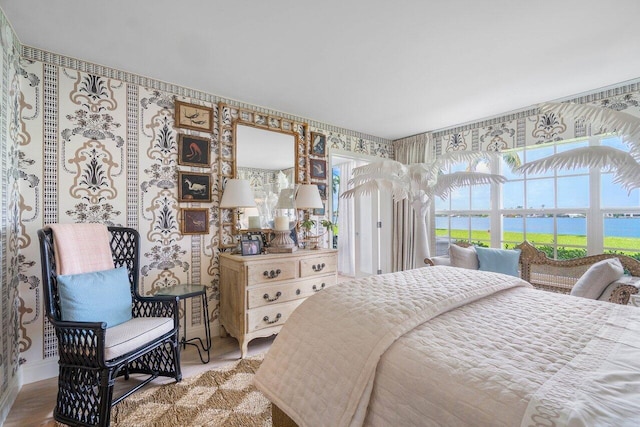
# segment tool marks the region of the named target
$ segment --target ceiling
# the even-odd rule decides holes
[[[640,77],[640,2],[636,0],[483,0],[253,0],[109,0],[0,0],[0,4],[23,44],[306,118],[388,139],[432,131],[517,110]]]

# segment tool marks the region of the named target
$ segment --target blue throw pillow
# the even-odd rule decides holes
[[[491,248],[475,247],[478,258],[479,266],[479,270],[501,273],[514,276],[519,277],[518,265],[521,249],[511,250],[507,250]]]
[[[108,328],[126,322],[132,318],[132,300],[127,267],[121,267],[115,269],[86,273],[67,275],[61,275],[57,277],[60,300],[61,318],[65,321],[106,322]]]

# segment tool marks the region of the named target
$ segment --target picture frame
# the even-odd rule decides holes
[[[181,208],[181,233],[187,235],[208,234],[209,230],[209,208]]]
[[[212,198],[211,193],[211,174],[207,173],[186,172],[180,171],[178,173],[178,202],[211,202]]]
[[[178,164],[181,165],[199,167],[211,167],[210,162],[211,142],[210,138],[184,134],[178,134]]]
[[[241,240],[241,254],[244,256],[257,255],[261,254],[262,242],[263,241],[256,239]]]
[[[326,154],[326,135],[316,132],[311,132],[311,154],[324,157]]]
[[[310,175],[311,179],[324,180],[326,179],[326,160],[316,159],[310,159]]]
[[[260,240],[262,244],[262,247],[265,248],[268,246],[267,237],[265,233],[261,231],[249,231],[246,233],[247,239],[248,240]]]
[[[175,113],[174,118],[176,127],[212,133],[213,129],[213,109],[208,107],[188,103],[176,100],[174,101],[175,107]]]

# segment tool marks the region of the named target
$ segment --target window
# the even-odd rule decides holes
[[[487,184],[477,186],[460,188],[452,192],[450,196],[444,200],[437,197],[435,201],[436,213],[436,227],[437,255],[446,252],[450,240],[460,240],[471,241],[478,245],[490,247],[491,241],[491,187]],[[449,172],[463,171],[469,169],[486,172],[490,171],[490,166],[484,163],[479,163],[472,168],[468,165],[459,164],[451,168]]]
[[[503,152],[502,161],[492,167],[509,180],[502,185],[465,188],[453,194],[447,200],[435,202],[436,226],[436,237],[443,248],[443,241],[464,240],[477,244],[498,247],[512,247],[526,239],[553,258],[570,258],[605,252],[620,252],[640,259],[640,191],[636,189],[628,194],[620,185],[613,183],[613,174],[606,171],[582,169],[549,171],[545,173],[524,175],[513,173],[511,165],[519,162],[524,163],[576,148],[601,144],[628,151],[628,146],[615,137],[594,138],[535,145]]]

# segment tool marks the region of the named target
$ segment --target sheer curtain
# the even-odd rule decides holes
[[[394,203],[393,216],[393,226],[392,271],[401,271],[423,266],[422,260],[415,260],[415,214],[408,201],[404,200],[399,202]],[[431,161],[433,146],[431,134],[421,134],[399,140],[394,141],[395,160],[404,164],[419,163]],[[430,224],[429,218],[426,224]]]
[[[338,273],[347,276],[355,276],[355,228],[354,205],[354,198],[345,199],[340,197],[338,199],[338,231],[339,235],[338,240]],[[355,161],[349,161],[339,165],[340,173],[340,194],[351,187],[347,184],[351,178],[353,168],[355,167]]]

